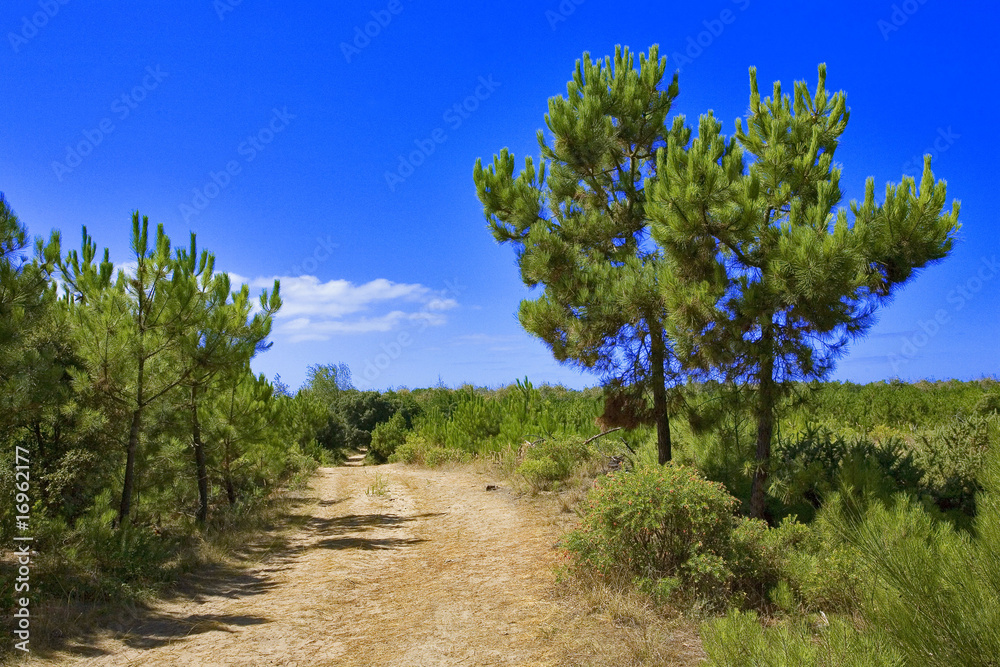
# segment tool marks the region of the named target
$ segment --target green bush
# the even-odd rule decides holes
[[[371,443],[368,457],[374,461],[380,463],[388,460],[394,454],[398,447],[405,443],[407,432],[405,417],[402,412],[396,412],[391,419],[376,426],[371,435]]]
[[[550,440],[579,435],[584,436],[596,434],[594,420],[601,408],[599,393],[592,390],[573,392],[560,387],[535,387],[526,379],[513,385],[494,390],[465,386],[458,390],[423,390],[413,398],[423,407],[420,416],[414,420],[414,429],[436,445],[480,455],[494,455],[511,446],[518,446],[526,440],[536,440],[541,437]]]
[[[522,476],[534,492],[548,488],[551,483],[564,478],[568,472],[550,456],[546,455],[539,458],[526,459],[516,468],[516,473]]]
[[[905,449],[899,439],[890,436],[878,442],[859,437],[849,438],[818,425],[809,424],[791,439],[780,438],[776,444],[770,490],[800,515],[809,520],[825,498],[848,485],[857,493],[887,498],[894,492],[901,491],[918,494],[924,473],[915,462],[913,452]]]
[[[871,632],[860,633],[848,620],[836,617],[819,616],[811,623],[804,619],[763,627],[754,612],[733,611],[725,617],[705,623],[701,631],[703,646],[713,667],[745,667],[749,665],[773,667],[888,667],[905,665],[902,657],[883,637]]]
[[[954,528],[950,523],[937,520],[905,496],[899,496],[891,505],[873,504],[858,519],[850,510],[840,513],[840,530],[862,556],[860,561],[875,583],[856,600],[869,626],[882,629],[912,664],[935,666],[996,664],[1000,651],[1000,450],[994,449],[980,476],[984,489],[977,497],[978,514],[974,523],[975,536]]]
[[[401,462],[411,464],[426,465],[432,467],[451,462],[468,462],[471,458],[471,454],[457,449],[440,447],[432,443],[428,439],[416,432],[408,432],[403,444],[398,446],[396,450],[388,459],[391,463]]]
[[[570,437],[566,438],[550,438],[539,441],[525,451],[523,460],[514,472],[522,476],[534,492],[549,488],[555,483],[567,479],[577,466],[590,460],[593,454],[582,438]]]
[[[791,602],[783,591],[780,599],[775,599],[775,589],[786,582],[788,574],[790,559],[810,536],[810,529],[789,516],[777,528],[771,528],[762,520],[741,517],[736,521],[731,540],[731,546],[728,559],[733,575],[731,587],[735,597],[732,601],[734,605],[761,608],[770,603],[781,605]]]
[[[580,527],[567,536],[566,545],[580,566],[594,569],[600,573],[620,573],[653,581],[676,578],[681,582],[680,592],[698,597],[715,596],[728,591],[733,574],[726,559],[730,552],[736,501],[720,484],[706,480],[693,468],[675,464],[663,466],[643,467],[631,472],[619,472],[601,479],[589,493]]]

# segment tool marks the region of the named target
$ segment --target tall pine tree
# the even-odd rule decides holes
[[[578,63],[565,97],[551,97],[545,120],[549,135],[539,129],[540,165],[528,157],[523,170],[515,176],[515,158],[504,148],[487,168],[478,160],[473,173],[477,191],[497,243],[514,245],[523,282],[530,287],[543,286],[542,294],[520,304],[519,318],[524,329],[547,343],[556,359],[603,373],[614,399],[652,397],[652,410],[640,409],[640,420],[656,423],[660,463],[671,459],[667,390],[676,380],[676,364],[663,328],[668,313],[659,283],[664,268],[662,254],[651,240],[646,205],[645,179],[656,175],[655,155],[673,130],[666,121],[678,88],[676,77],[665,86],[666,61],[654,46],[639,58],[638,69],[630,49],[618,47],[614,57],[594,62],[587,53]]]
[[[130,515],[136,480],[136,465],[143,432],[143,420],[149,408],[185,381],[194,367],[179,354],[201,315],[195,280],[199,267],[172,255],[170,241],[160,224],[150,247],[147,218],[135,212],[132,218],[131,246],[135,267],[132,271],[120,270],[112,283],[113,266],[105,249],[103,262],[95,263],[96,246],[84,228],[81,254],[73,250],[59,262],[68,303],[76,320],[78,332],[77,348],[85,368],[82,378],[127,416],[128,433],[125,439],[125,465],[117,522],[120,526]]]
[[[685,359],[704,371],[751,382],[756,423],[756,460],[751,499],[753,516],[766,515],[765,497],[776,410],[792,380],[827,376],[844,344],[870,329],[875,311],[921,268],[948,255],[958,226],[958,203],[945,213],[946,183],[934,180],[928,156],[919,186],[909,177],[887,186],[883,202],[876,203],[874,181],[868,178],[864,200],[841,208],[840,171],[833,158],[850,116],[843,91],[831,95],[825,88],[826,68],[820,65],[817,91],[811,95],[805,82],[796,82],[793,96],[784,95],[776,82],[772,98],[761,99],[754,69],[750,69],[750,112],[745,124],[737,119],[735,136],[723,137],[720,123],[710,114],[701,117],[698,136],[692,141],[682,133],[672,134],[658,157],[658,180],[652,187],[649,210],[656,239],[671,259],[672,270],[663,284],[671,316],[668,329]]]
[[[184,273],[197,283],[198,306],[201,315],[188,334],[186,342],[181,348],[182,365],[191,369],[183,383],[188,393],[188,406],[199,496],[199,506],[196,516],[198,523],[205,524],[208,515],[209,495],[208,453],[203,437],[201,410],[207,402],[205,394],[231,391],[246,378],[254,380],[249,364],[257,352],[269,346],[264,343],[271,330],[271,318],[281,305],[278,280],[269,296],[266,290],[260,297],[260,311],[251,315],[253,304],[249,297],[249,288],[244,284],[239,291],[231,292],[231,283],[227,273],[214,273],[214,255],[204,250],[197,260],[194,235],[190,251],[179,251],[176,261],[184,266]],[[231,488],[231,482],[226,478],[227,488]]]

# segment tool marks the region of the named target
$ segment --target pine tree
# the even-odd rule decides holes
[[[247,465],[246,455],[255,447],[273,440],[280,446],[266,457],[273,463],[279,461],[294,445],[283,437],[288,430],[283,422],[288,418],[287,412],[295,409],[294,403],[297,399],[275,397],[272,386],[263,375],[255,377],[246,367],[229,369],[224,380],[212,394],[211,401],[208,405],[210,417],[207,422],[207,430],[217,444],[222,482],[230,506],[235,506],[239,497],[238,487],[241,468]],[[305,432],[315,435],[317,428],[313,428],[295,432]]]
[[[777,407],[794,380],[825,377],[845,343],[870,329],[875,311],[921,268],[948,255],[958,226],[958,202],[945,214],[946,183],[934,180],[928,155],[919,187],[911,177],[887,186],[883,203],[876,203],[873,179],[868,178],[864,200],[841,208],[840,171],[833,157],[850,116],[843,90],[832,95],[825,89],[826,69],[822,64],[814,96],[803,81],[795,83],[793,96],[782,95],[780,82],[774,85],[773,98],[760,99],[755,69],[750,69],[750,111],[746,126],[738,119],[734,137],[723,137],[720,124],[710,113],[701,117],[698,136],[692,142],[685,133],[673,133],[658,157],[658,179],[649,198],[654,237],[670,259],[671,270],[663,284],[671,316],[668,328],[681,356],[707,374],[748,380],[755,389],[756,459],[751,500],[752,513],[759,518],[765,514],[765,491]]]
[[[540,296],[522,301],[518,314],[523,328],[547,343],[556,359],[602,373],[613,398],[652,395],[652,410],[641,415],[641,420],[657,424],[659,462],[671,459],[667,388],[676,382],[676,364],[663,330],[667,312],[659,283],[663,265],[662,252],[651,242],[644,181],[656,173],[655,154],[672,131],[665,122],[677,92],[677,79],[663,87],[666,63],[654,45],[636,68],[633,53],[618,46],[614,58],[594,62],[587,53],[578,63],[565,97],[551,97],[545,120],[550,137],[539,129],[540,166],[527,157],[524,169],[515,177],[515,158],[504,148],[487,168],[478,159],[474,172],[477,192],[496,242],[514,245],[523,282],[530,287],[544,286]]]
[[[199,507],[195,518],[203,525],[208,517],[209,485],[206,447],[203,438],[199,412],[205,392],[227,391],[227,385],[237,385],[245,375],[251,377],[249,362],[262,347],[271,329],[271,317],[280,308],[279,283],[276,279],[271,295],[265,291],[260,298],[260,311],[251,316],[252,304],[246,284],[231,294],[231,283],[227,273],[214,273],[214,256],[204,250],[196,262],[197,253],[193,234],[190,251],[178,252],[177,262],[185,265],[184,273],[197,282],[198,306],[201,311],[197,323],[189,333],[181,354],[190,371],[183,383],[188,390],[191,431],[199,494]],[[215,382],[221,378],[222,387],[217,387]]]
[[[50,500],[46,475],[57,455],[59,425],[65,422],[64,407],[67,391],[64,375],[65,366],[71,361],[59,312],[55,305],[55,292],[49,288],[51,274],[55,266],[52,252],[45,250],[40,241],[36,245],[34,258],[29,260],[30,241],[25,227],[0,192],[0,441],[5,445],[34,445],[32,459],[37,471],[38,490],[43,503]]]
[[[153,246],[149,244],[148,219],[135,212],[132,218],[131,247],[135,263],[134,271],[120,270],[112,283],[113,266],[105,249],[103,262],[95,263],[96,246],[84,227],[81,254],[73,250],[59,263],[67,298],[78,328],[77,348],[86,370],[80,377],[128,417],[128,433],[124,446],[126,457],[117,524],[121,526],[130,515],[136,480],[136,465],[143,428],[143,417],[148,409],[185,381],[193,369],[179,353],[200,315],[197,291],[189,260],[181,261],[171,255],[171,245],[162,225],[158,226]]]

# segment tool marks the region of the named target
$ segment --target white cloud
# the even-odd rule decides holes
[[[244,282],[250,285],[252,292],[271,288],[276,278],[281,281],[282,307],[276,315],[274,333],[288,338],[290,342],[324,341],[336,336],[390,331],[408,324],[427,326],[439,326],[448,321],[442,312],[458,307],[457,301],[420,284],[397,283],[386,279],[378,279],[359,285],[343,280],[320,281],[316,276],[244,278],[235,274],[229,274],[235,287]]]

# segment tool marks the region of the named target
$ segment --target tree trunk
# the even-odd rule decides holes
[[[127,455],[123,488],[118,517],[116,522],[116,526],[121,526],[130,514],[132,494],[133,495],[135,462],[141,425],[142,406],[136,408],[133,412],[127,449]]]
[[[653,398],[653,412],[657,433],[658,462],[662,466],[672,459],[671,441],[664,366],[665,356],[665,344],[662,331],[657,321],[650,319],[649,323],[650,337],[650,370]]]
[[[765,487],[768,481],[773,430],[776,387],[773,375],[774,367],[773,333],[771,326],[766,326],[762,338],[763,355],[759,369],[756,406],[757,432],[756,443],[756,464],[752,484],[750,508],[752,518],[767,519]]]
[[[39,469],[44,471],[51,469],[46,458],[47,454],[44,439],[41,430],[40,420],[35,420],[33,424],[33,429],[36,441],[37,449],[37,465]],[[38,481],[40,497],[44,505],[48,505],[48,485],[46,476],[40,475]]]
[[[197,513],[197,522],[202,525],[206,524],[208,513],[208,478],[205,448],[200,436],[200,426],[197,411],[197,386],[191,385],[192,432],[196,466],[199,497],[199,507]]]
[[[232,480],[231,476],[227,475],[225,480],[225,484],[227,495],[228,500],[230,507],[235,507],[237,499],[235,487]]]
[[[228,501],[230,507],[234,507],[237,499],[236,492],[232,477],[231,466],[231,461],[230,444],[227,437],[224,441],[223,471],[224,481]]]

